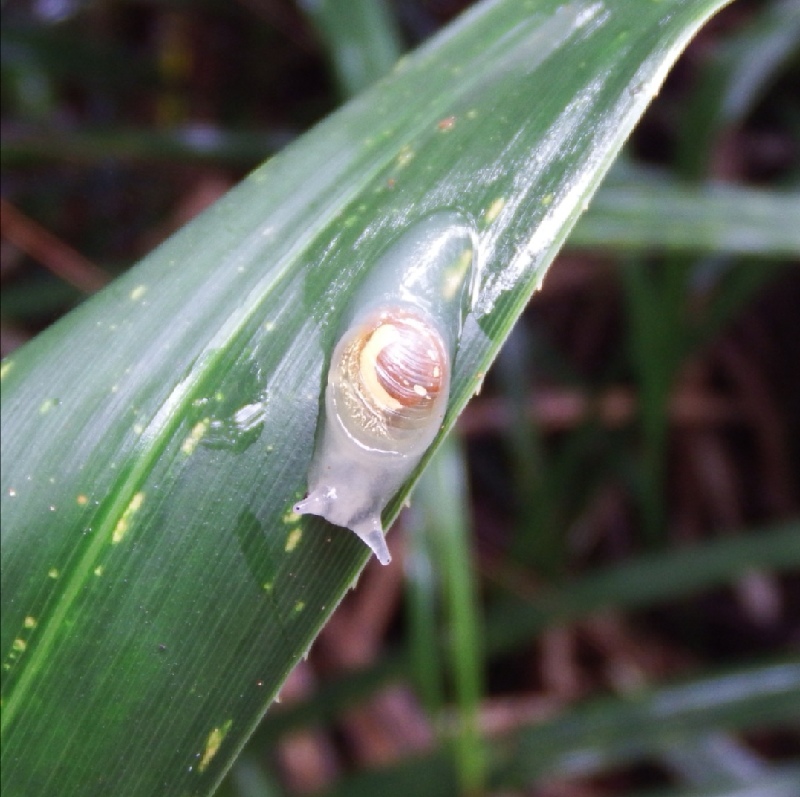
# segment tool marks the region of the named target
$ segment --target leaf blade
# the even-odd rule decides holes
[[[461,341],[446,426],[451,425],[667,69],[689,37],[724,0],[676,0],[644,8],[628,1],[560,3],[548,0],[528,9],[514,1],[481,5],[383,81],[271,161],[138,266],[5,363],[3,385],[3,470],[3,684],[4,783],[11,790],[80,794],[101,784],[127,794],[212,790],[279,687],[362,566],[367,554],[353,535],[316,521],[299,522],[289,509],[304,489],[326,356],[337,334],[337,323],[360,281],[400,232],[431,213],[456,208],[472,219],[480,238],[482,270],[477,302]],[[521,99],[533,84],[541,88],[534,113]],[[385,515],[396,514],[407,487]]]

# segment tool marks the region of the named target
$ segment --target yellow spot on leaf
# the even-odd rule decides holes
[[[285,552],[289,553],[295,550],[301,539],[303,533],[301,528],[297,527],[292,530],[287,537],[285,545]]]
[[[409,145],[406,145],[401,148],[396,159],[396,165],[399,167],[404,167],[413,160],[415,154],[413,150]]]
[[[104,571],[104,566],[100,565],[95,568],[93,572],[96,577],[101,577]]]
[[[138,492],[133,497],[115,526],[112,536],[111,544],[117,544],[123,540],[129,531],[131,522],[135,514],[140,508],[144,500],[145,496],[143,492]]]
[[[147,291],[147,285],[140,284],[131,290],[130,297],[131,301],[137,301],[142,298]]]
[[[7,360],[0,365],[0,379],[3,379],[11,370],[14,364],[13,360]]]
[[[471,266],[473,258],[473,253],[471,248],[463,251],[456,262],[452,266],[448,268],[445,274],[443,289],[444,298],[447,300],[454,298],[462,288],[466,275]]]
[[[88,502],[88,497],[84,494],[79,494],[76,499],[77,504],[83,506],[85,506]]]
[[[500,197],[494,200],[487,210],[484,216],[485,221],[490,224],[497,218],[504,207],[506,202],[505,198]]]
[[[295,603],[294,610],[296,612],[301,612],[305,607],[305,602],[303,601],[298,601]]]
[[[58,400],[51,398],[47,398],[49,399],[45,399],[39,407],[39,413],[42,415],[47,414],[51,410],[58,405]]]
[[[36,627],[37,623],[36,619],[31,616],[26,616],[23,624],[26,629],[32,629]]]
[[[188,456],[192,454],[199,443],[208,431],[210,424],[210,418],[205,418],[194,425],[190,433],[183,442],[181,447],[181,451]]]
[[[232,720],[228,719],[221,727],[215,727],[210,733],[206,741],[204,751],[198,766],[198,771],[202,772],[205,771],[212,760],[219,750],[224,740],[232,725]]]
[[[17,652],[21,653],[25,651],[27,646],[26,642],[22,638],[18,638],[13,641],[12,645],[12,649]]]
[[[48,577],[53,579],[57,579],[59,576],[59,570],[56,568],[51,568],[48,572]]]
[[[283,515],[282,519],[285,524],[293,524],[299,521],[301,516],[292,509],[291,509]]]

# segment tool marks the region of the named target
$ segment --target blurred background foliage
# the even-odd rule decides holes
[[[550,797],[626,795],[771,795],[800,794],[800,278],[800,1],[737,0],[704,29],[678,63],[490,373],[390,537],[395,562],[385,570],[373,562],[284,687],[281,706],[271,710],[219,791],[232,797],[305,794],[516,793]],[[465,0],[155,0],[122,2],[73,0],[6,1],[2,8],[2,352],[4,356],[121,272],[283,145],[392,67],[398,58],[465,9]]]

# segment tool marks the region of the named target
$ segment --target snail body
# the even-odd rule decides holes
[[[453,358],[468,300],[474,248],[471,230],[456,213],[432,215],[405,233],[389,248],[354,298],[344,320],[342,332],[332,354],[327,379],[322,416],[318,424],[317,443],[308,474],[309,495],[293,507],[300,514],[319,515],[356,533],[385,565],[391,560],[384,536],[380,514],[417,465],[439,431],[447,408]]]

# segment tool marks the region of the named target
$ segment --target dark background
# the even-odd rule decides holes
[[[641,555],[660,557],[701,544],[755,535],[800,513],[800,277],[796,263],[769,257],[572,250],[568,246],[535,297],[479,396],[466,411],[459,426],[468,461],[475,569],[483,596],[506,592],[532,596]],[[333,66],[324,25],[288,0],[101,2],[41,0],[4,3],[2,39],[2,156],[1,343],[4,356],[132,264],[267,157],[336,108],[348,92]],[[728,585],[635,611],[616,608],[553,628],[509,654],[487,660],[481,718],[487,732],[507,730],[523,717],[551,717],[580,701],[799,652],[800,580],[797,573],[751,570]],[[676,66],[630,142],[625,157],[694,187],[721,181],[776,191],[797,190],[800,173],[800,59],[796,42],[771,68],[753,55],[752,35],[777,3],[738,0],[705,27]],[[384,693],[356,711],[337,716],[322,729],[260,750],[258,735],[251,746],[266,776],[292,794],[317,789],[349,770],[398,760],[433,743],[432,725],[412,692]],[[407,644],[401,569],[388,576],[369,571],[285,688],[286,699],[313,699],[317,687],[358,667],[379,666],[387,651]],[[600,775],[539,784],[536,795],[613,795],[682,782],[675,769],[660,761],[608,769]],[[410,49],[437,31],[469,4],[455,1],[396,0],[386,6],[399,49]],[[765,767],[798,759],[797,729],[777,728],[729,737],[736,756],[753,756]],[[741,109],[714,125],[707,112],[740,72],[753,88]],[[224,788],[245,795],[241,770]],[[363,617],[376,602],[383,608],[370,622]]]

